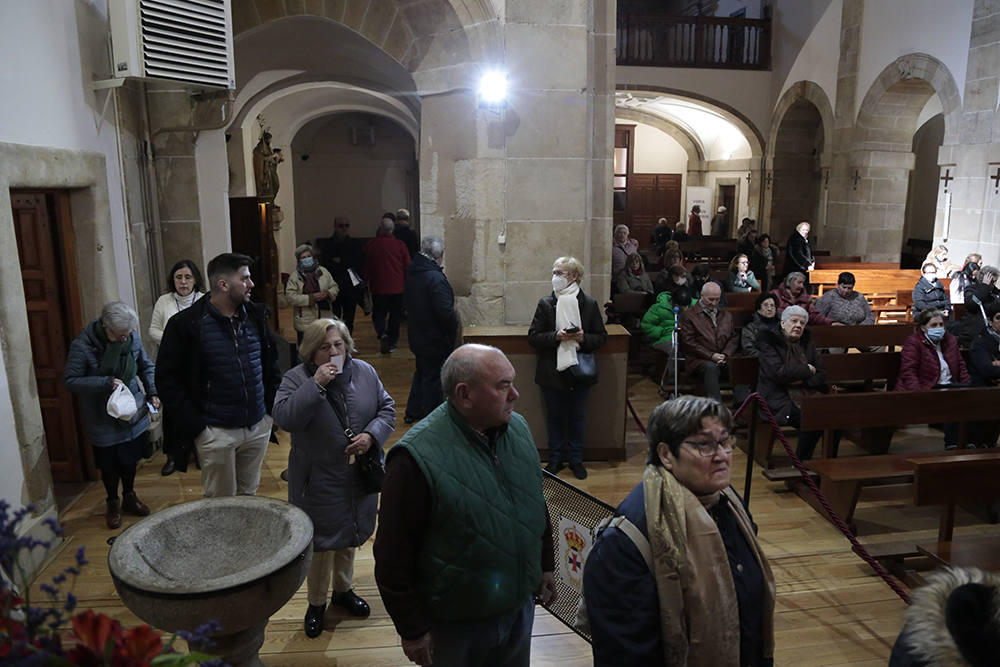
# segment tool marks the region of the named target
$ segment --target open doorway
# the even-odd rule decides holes
[[[938,163],[938,151],[943,142],[945,128],[944,115],[940,113],[927,120],[914,134],[912,142],[912,149],[914,156],[914,167],[909,176],[901,255],[901,268],[918,268],[932,247],[938,191],[939,168]]]

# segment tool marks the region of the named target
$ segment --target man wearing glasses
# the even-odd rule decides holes
[[[346,216],[337,216],[334,220],[334,235],[320,242],[321,259],[323,265],[332,275],[339,288],[338,296],[333,305],[333,313],[347,325],[349,331],[353,333],[355,312],[358,301],[358,286],[356,282],[362,274],[363,252],[360,242],[350,236],[351,222]]]
[[[616,518],[601,532],[584,564],[583,589],[592,637],[594,665],[741,665],[767,667],[773,665],[773,622],[775,587],[771,570],[756,537],[756,528],[742,501],[730,485],[733,439],[730,435],[731,413],[721,402],[705,397],[681,396],[658,406],[652,413],[647,430],[649,449],[643,480],[616,509]]]

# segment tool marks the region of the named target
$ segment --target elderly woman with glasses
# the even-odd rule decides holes
[[[584,565],[583,586],[595,665],[690,665],[772,666],[775,589],[771,570],[756,537],[756,528],[742,501],[730,485],[733,439],[730,435],[731,413],[721,402],[705,397],[681,396],[658,406],[652,413],[647,430],[649,449],[644,477],[615,511],[616,518],[600,533]]]
[[[307,580],[308,609],[304,621],[305,634],[311,638],[321,635],[331,579],[333,583],[332,603],[359,617],[369,617],[371,607],[351,589],[356,549],[365,543],[374,532],[378,500],[377,493],[367,493],[356,470],[356,459],[376,447],[379,460],[384,459],[382,448],[394,429],[395,417],[394,401],[386,391],[375,369],[363,360],[352,358],[353,342],[346,325],[341,320],[317,319],[306,326],[299,350],[302,363],[286,372],[275,398],[273,413],[276,423],[292,434],[288,465],[288,501],[308,513],[314,527],[314,553]]]
[[[140,501],[134,489],[138,460],[151,456],[152,449],[149,437],[150,419],[147,401],[155,410],[161,408],[154,381],[154,365],[147,355],[136,331],[139,325],[138,317],[132,307],[122,302],[112,302],[104,306],[100,317],[87,325],[71,343],[64,371],[64,381],[69,391],[80,394],[80,404],[93,450],[95,463],[100,471],[107,494],[105,519],[107,527],[113,530],[121,527],[121,510],[137,516],[150,515],[150,509]],[[125,386],[135,402],[136,410],[132,416],[111,417],[107,405],[111,394],[120,386]],[[118,493],[119,481],[123,492],[121,502]]]
[[[528,333],[529,344],[538,351],[535,382],[540,386],[545,403],[549,454],[548,473],[557,474],[567,462],[576,479],[585,479],[588,475],[583,463],[585,407],[591,386],[597,383],[596,365],[592,366],[593,374],[576,373],[588,363],[585,354],[591,354],[606,343],[607,335],[600,308],[595,300],[584,293],[580,286],[583,270],[582,264],[574,257],[561,257],[555,260],[552,270],[552,293],[539,300]],[[589,361],[597,362],[591,355]]]
[[[766,401],[778,424],[799,427],[801,419],[801,398],[805,395],[828,392],[822,359],[811,339],[811,334],[806,328],[810,314],[802,307],[794,305],[786,308],[781,314],[780,329],[761,330],[757,339],[759,366],[758,391]],[[810,459],[822,435],[821,431],[799,432],[796,454],[801,461]]]

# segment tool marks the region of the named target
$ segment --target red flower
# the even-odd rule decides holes
[[[163,647],[161,635],[147,625],[143,625],[126,631],[115,652],[113,663],[116,667],[148,667],[151,660],[162,653]]]
[[[91,610],[87,610],[73,617],[72,624],[76,645],[70,652],[68,658],[73,664],[85,667],[93,665],[104,665],[106,657],[110,655],[113,647],[122,637],[122,631],[120,623],[103,614],[96,614]]]

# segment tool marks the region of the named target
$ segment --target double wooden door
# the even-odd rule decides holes
[[[651,235],[659,217],[666,217],[670,223],[674,224],[680,219],[681,209],[681,193],[682,175],[665,173],[656,174],[636,173],[628,177],[628,192],[627,223],[630,228],[631,236],[639,241],[641,250],[646,251],[651,248]]]
[[[75,402],[63,383],[63,375],[69,345],[82,325],[79,305],[69,208],[68,193],[60,191],[38,192],[12,191],[11,198],[35,378],[53,479],[58,482],[82,481],[96,477],[90,448],[86,444]]]

